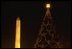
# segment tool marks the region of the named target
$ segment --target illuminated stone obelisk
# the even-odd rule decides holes
[[[21,23],[19,16],[16,20],[16,29],[15,40],[15,48],[20,48],[20,36],[21,24]]]

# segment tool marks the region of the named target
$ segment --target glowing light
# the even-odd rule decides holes
[[[50,4],[46,4],[46,8],[50,8]]]
[[[16,32],[15,43],[15,48],[20,48],[20,25],[21,25],[19,17],[18,17],[16,21]]]

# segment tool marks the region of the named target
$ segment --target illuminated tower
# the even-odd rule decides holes
[[[15,48],[20,48],[20,36],[21,24],[21,23],[19,16],[16,20],[16,29],[15,40]]]
[[[46,4],[46,6],[47,10],[42,22],[42,23],[39,33],[37,37],[36,42],[34,45],[34,48],[61,48],[63,46],[59,44],[61,43],[59,42],[57,36],[54,25],[54,22],[51,15],[50,10],[50,4]]]

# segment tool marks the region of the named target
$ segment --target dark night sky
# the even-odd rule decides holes
[[[8,48],[13,47],[14,47],[14,43],[15,33],[15,21],[18,16],[21,18],[21,47],[24,48],[28,48],[33,47],[33,44],[36,39],[36,37],[40,28],[40,27],[42,20],[43,16],[44,16],[46,11],[44,3],[45,5],[45,2],[41,1],[42,2],[38,1],[22,1],[24,2],[18,1],[10,1],[12,2],[6,1],[8,2],[1,2],[1,32],[2,36],[1,37],[2,41],[1,39],[2,47]],[[53,7],[52,5],[53,9],[51,11],[52,17],[53,17],[56,24],[55,23],[57,32],[60,36],[60,39],[63,40],[65,41],[63,42],[65,42],[67,47],[71,46],[69,45],[70,43],[70,22],[71,18],[70,20],[71,16],[71,2],[69,1],[56,1],[54,2],[53,3]],[[68,45],[70,46],[67,46]]]

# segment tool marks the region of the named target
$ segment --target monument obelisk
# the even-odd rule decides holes
[[[15,40],[15,48],[20,48],[20,36],[21,24],[21,23],[19,16],[16,20],[16,29]]]

